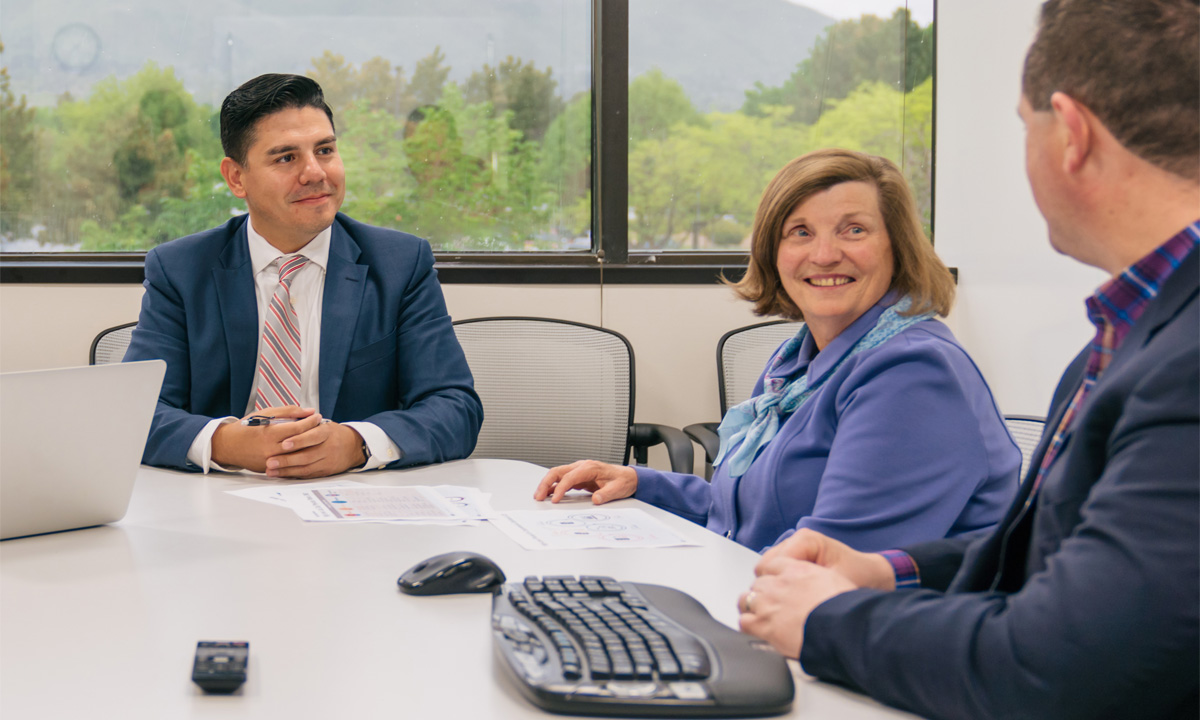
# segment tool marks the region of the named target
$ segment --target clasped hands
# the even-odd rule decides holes
[[[212,460],[222,466],[242,468],[277,478],[317,478],[337,474],[365,463],[361,436],[351,427],[330,421],[326,422],[315,409],[291,405],[257,410],[255,415],[279,418],[296,418],[295,422],[247,426],[240,422],[231,422],[220,425],[212,437]]]

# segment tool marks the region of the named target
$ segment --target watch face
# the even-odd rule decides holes
[[[52,50],[55,58],[64,69],[75,71],[81,71],[92,65],[98,57],[101,45],[99,37],[91,27],[82,23],[71,23],[60,28],[55,35],[52,42]]]

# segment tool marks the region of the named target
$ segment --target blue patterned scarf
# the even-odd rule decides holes
[[[727,461],[726,468],[730,477],[736,479],[744,475],[757,455],[776,435],[783,421],[819,389],[823,384],[847,359],[860,352],[877,347],[909,327],[935,316],[933,312],[906,317],[899,314],[911,307],[911,298],[906,296],[882,313],[873,328],[856,343],[821,377],[810,386],[807,372],[791,382],[774,374],[780,366],[796,357],[809,331],[806,324],[793,338],[786,341],[768,363],[763,382],[763,393],[729,409],[719,427],[720,450],[713,467]],[[736,445],[736,451],[729,452]]]

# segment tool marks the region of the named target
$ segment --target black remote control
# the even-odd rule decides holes
[[[197,645],[192,676],[192,680],[206,692],[213,693],[230,693],[236,690],[245,682],[249,648],[249,643],[244,641],[222,642],[200,641]]]

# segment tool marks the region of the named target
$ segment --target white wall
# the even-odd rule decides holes
[[[940,0],[939,5],[936,232],[938,253],[960,271],[959,302],[949,322],[981,367],[1005,413],[1043,414],[1060,372],[1091,334],[1081,301],[1104,279],[1102,274],[1052,252],[1023,172],[1023,131],[1016,113],[1022,57],[1034,31],[1038,0],[983,3],[972,0]],[[539,315],[599,324],[624,333],[635,347],[638,385],[637,420],[680,425],[717,418],[715,343],[723,332],[756,320],[745,303],[736,302],[724,287],[674,286],[504,286],[445,286],[450,313],[457,319],[493,315]],[[0,285],[0,371],[86,364],[90,339],[101,329],[136,318],[141,292],[140,286],[94,285]],[[662,467],[662,455],[652,455],[652,464]]]
[[[1024,54],[1034,34],[1040,0],[1009,0],[1001,3],[970,0],[942,0],[938,4],[938,32],[935,230],[937,251],[948,264],[959,268],[959,295],[950,325],[984,372],[1004,412],[1044,415],[1059,374],[1093,334],[1082,302],[1105,278],[1103,273],[1056,254],[1048,244],[1045,226],[1032,198],[1024,171],[1024,133],[1016,112]]]

